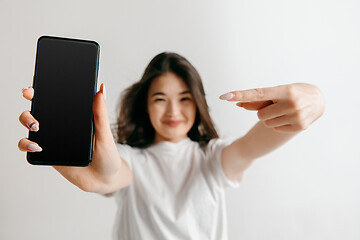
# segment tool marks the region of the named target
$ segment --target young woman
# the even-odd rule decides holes
[[[244,172],[254,160],[276,149],[299,132],[305,129],[323,114],[325,106],[324,96],[318,88],[310,84],[298,83],[267,88],[235,91],[221,95],[220,99],[239,102],[236,106],[258,111],[259,122],[245,135],[232,142],[223,141],[219,138],[209,114],[202,82],[196,69],[183,57],[177,54],[165,52],[158,55],[149,63],[140,81],[130,86],[122,97],[117,127],[117,139],[114,141],[109,122],[105,101],[106,95],[103,83],[94,99],[93,106],[95,126],[95,138],[92,163],[87,167],[66,167],[54,166],[64,177],[84,191],[98,193],[108,196],[115,195],[119,208],[115,225],[114,239],[227,239],[224,191],[225,187],[238,187]],[[31,116],[29,110],[20,115],[20,122],[30,130],[39,131],[39,122]],[[23,151],[41,151],[41,147],[25,138],[19,141],[19,149]],[[23,96],[31,101],[34,91],[31,87],[23,90]]]

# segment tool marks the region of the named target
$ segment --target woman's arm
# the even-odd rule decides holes
[[[303,83],[294,83],[296,84],[284,85],[270,88],[254,89],[242,91],[235,91],[221,96],[221,99],[232,101],[246,101],[237,103],[237,106],[242,107],[248,110],[257,110],[260,121],[244,136],[235,141],[223,150],[222,155],[222,164],[224,171],[228,178],[234,181],[240,181],[244,172],[251,164],[256,159],[267,154],[281,146],[293,137],[298,133],[306,129],[317,119],[324,113],[325,105],[325,100],[323,94],[316,86]]]

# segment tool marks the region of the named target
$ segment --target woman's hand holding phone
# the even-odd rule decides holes
[[[106,94],[104,85],[102,84],[99,91],[96,94],[93,101],[93,108],[95,132],[92,161],[88,167],[53,166],[56,170],[72,183],[81,189],[87,192],[93,192],[105,194],[113,192],[130,184],[132,179],[132,174],[130,169],[125,161],[121,159],[118,152],[111,132],[105,100]],[[30,113],[29,111],[25,111],[19,116],[19,121],[30,131],[41,131],[40,124]],[[37,151],[41,151],[41,146],[39,147],[37,143],[32,142],[26,138],[24,138],[19,141],[18,146],[21,151],[27,151],[32,152]],[[31,87],[23,90],[23,95],[27,100],[32,100],[34,93],[34,89]],[[66,151],[66,149],[59,149],[59,151]]]

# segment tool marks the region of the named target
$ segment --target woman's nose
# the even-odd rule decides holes
[[[167,114],[171,116],[175,116],[179,114],[180,112],[180,108],[179,104],[178,104],[175,102],[169,102],[169,103],[167,107]]]

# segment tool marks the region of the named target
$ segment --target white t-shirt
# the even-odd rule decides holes
[[[220,139],[212,139],[206,147],[201,148],[199,144],[188,138],[175,143],[163,141],[153,144],[144,149],[137,148],[117,143],[117,147],[120,155],[129,165],[133,173],[133,180],[129,187],[118,190],[115,194],[115,199],[118,205],[118,210],[114,227],[113,238],[119,240],[145,240],[198,239],[227,239],[227,227],[224,188],[231,186],[235,188],[239,186],[239,183],[230,181],[223,171],[221,164],[221,153],[223,148],[230,144]]]

